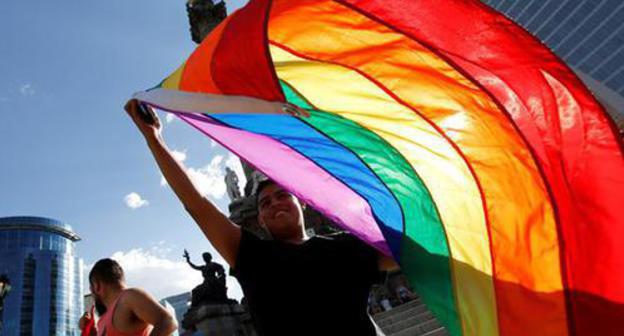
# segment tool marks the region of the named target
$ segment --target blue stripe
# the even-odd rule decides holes
[[[364,198],[370,205],[374,215],[382,224],[381,230],[386,231],[389,227],[394,233],[384,232],[389,246],[395,256],[400,255],[400,237],[402,236],[403,218],[399,204],[385,185],[353,152],[318,131],[309,125],[294,117],[281,115],[264,115],[212,114],[209,116],[232,127],[259,134],[268,136],[294,149],[314,162]],[[345,206],[339,204],[335,206]]]

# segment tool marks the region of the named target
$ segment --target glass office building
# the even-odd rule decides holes
[[[609,111],[622,130],[624,123],[624,1],[620,0],[484,0],[482,1],[519,24],[536,36],[572,67]]]
[[[178,323],[178,331],[180,335],[185,334],[185,331],[182,326],[182,321],[186,313],[189,309],[191,305],[191,292],[187,292],[172,296],[162,299],[161,303],[165,301],[169,303],[173,308],[175,312],[175,316]],[[197,332],[195,334],[199,335],[202,333]]]
[[[58,335],[81,335],[76,323],[82,314],[83,302],[83,261],[76,256],[74,242],[81,240],[72,230],[69,225],[52,219],[39,217],[0,217],[0,274],[7,274],[11,282],[12,290],[5,299],[3,317],[3,336]]]

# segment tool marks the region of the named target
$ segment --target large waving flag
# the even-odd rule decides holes
[[[345,228],[383,252],[393,255],[432,311],[453,335],[621,335],[624,318],[624,158],[616,131],[605,112],[571,70],[527,32],[476,0],[253,0],[218,26],[179,69],[155,88],[135,95],[140,101],[175,114],[221,144]],[[286,114],[290,103],[311,113],[309,117]]]

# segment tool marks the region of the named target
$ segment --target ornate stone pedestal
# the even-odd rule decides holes
[[[239,336],[253,336],[257,335],[253,326],[250,314],[246,310],[243,305],[234,302],[222,304],[203,304],[199,306],[191,308],[184,316],[182,323],[184,329],[200,331],[204,336],[220,336],[224,335]]]

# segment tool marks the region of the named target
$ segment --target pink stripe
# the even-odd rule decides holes
[[[390,251],[372,214],[370,206],[364,199],[306,157],[277,141],[268,137],[232,128],[218,124],[207,116],[176,113],[176,115],[227,148],[252,165],[277,183],[297,196],[300,200],[316,209],[341,226],[387,255],[390,255]]]

